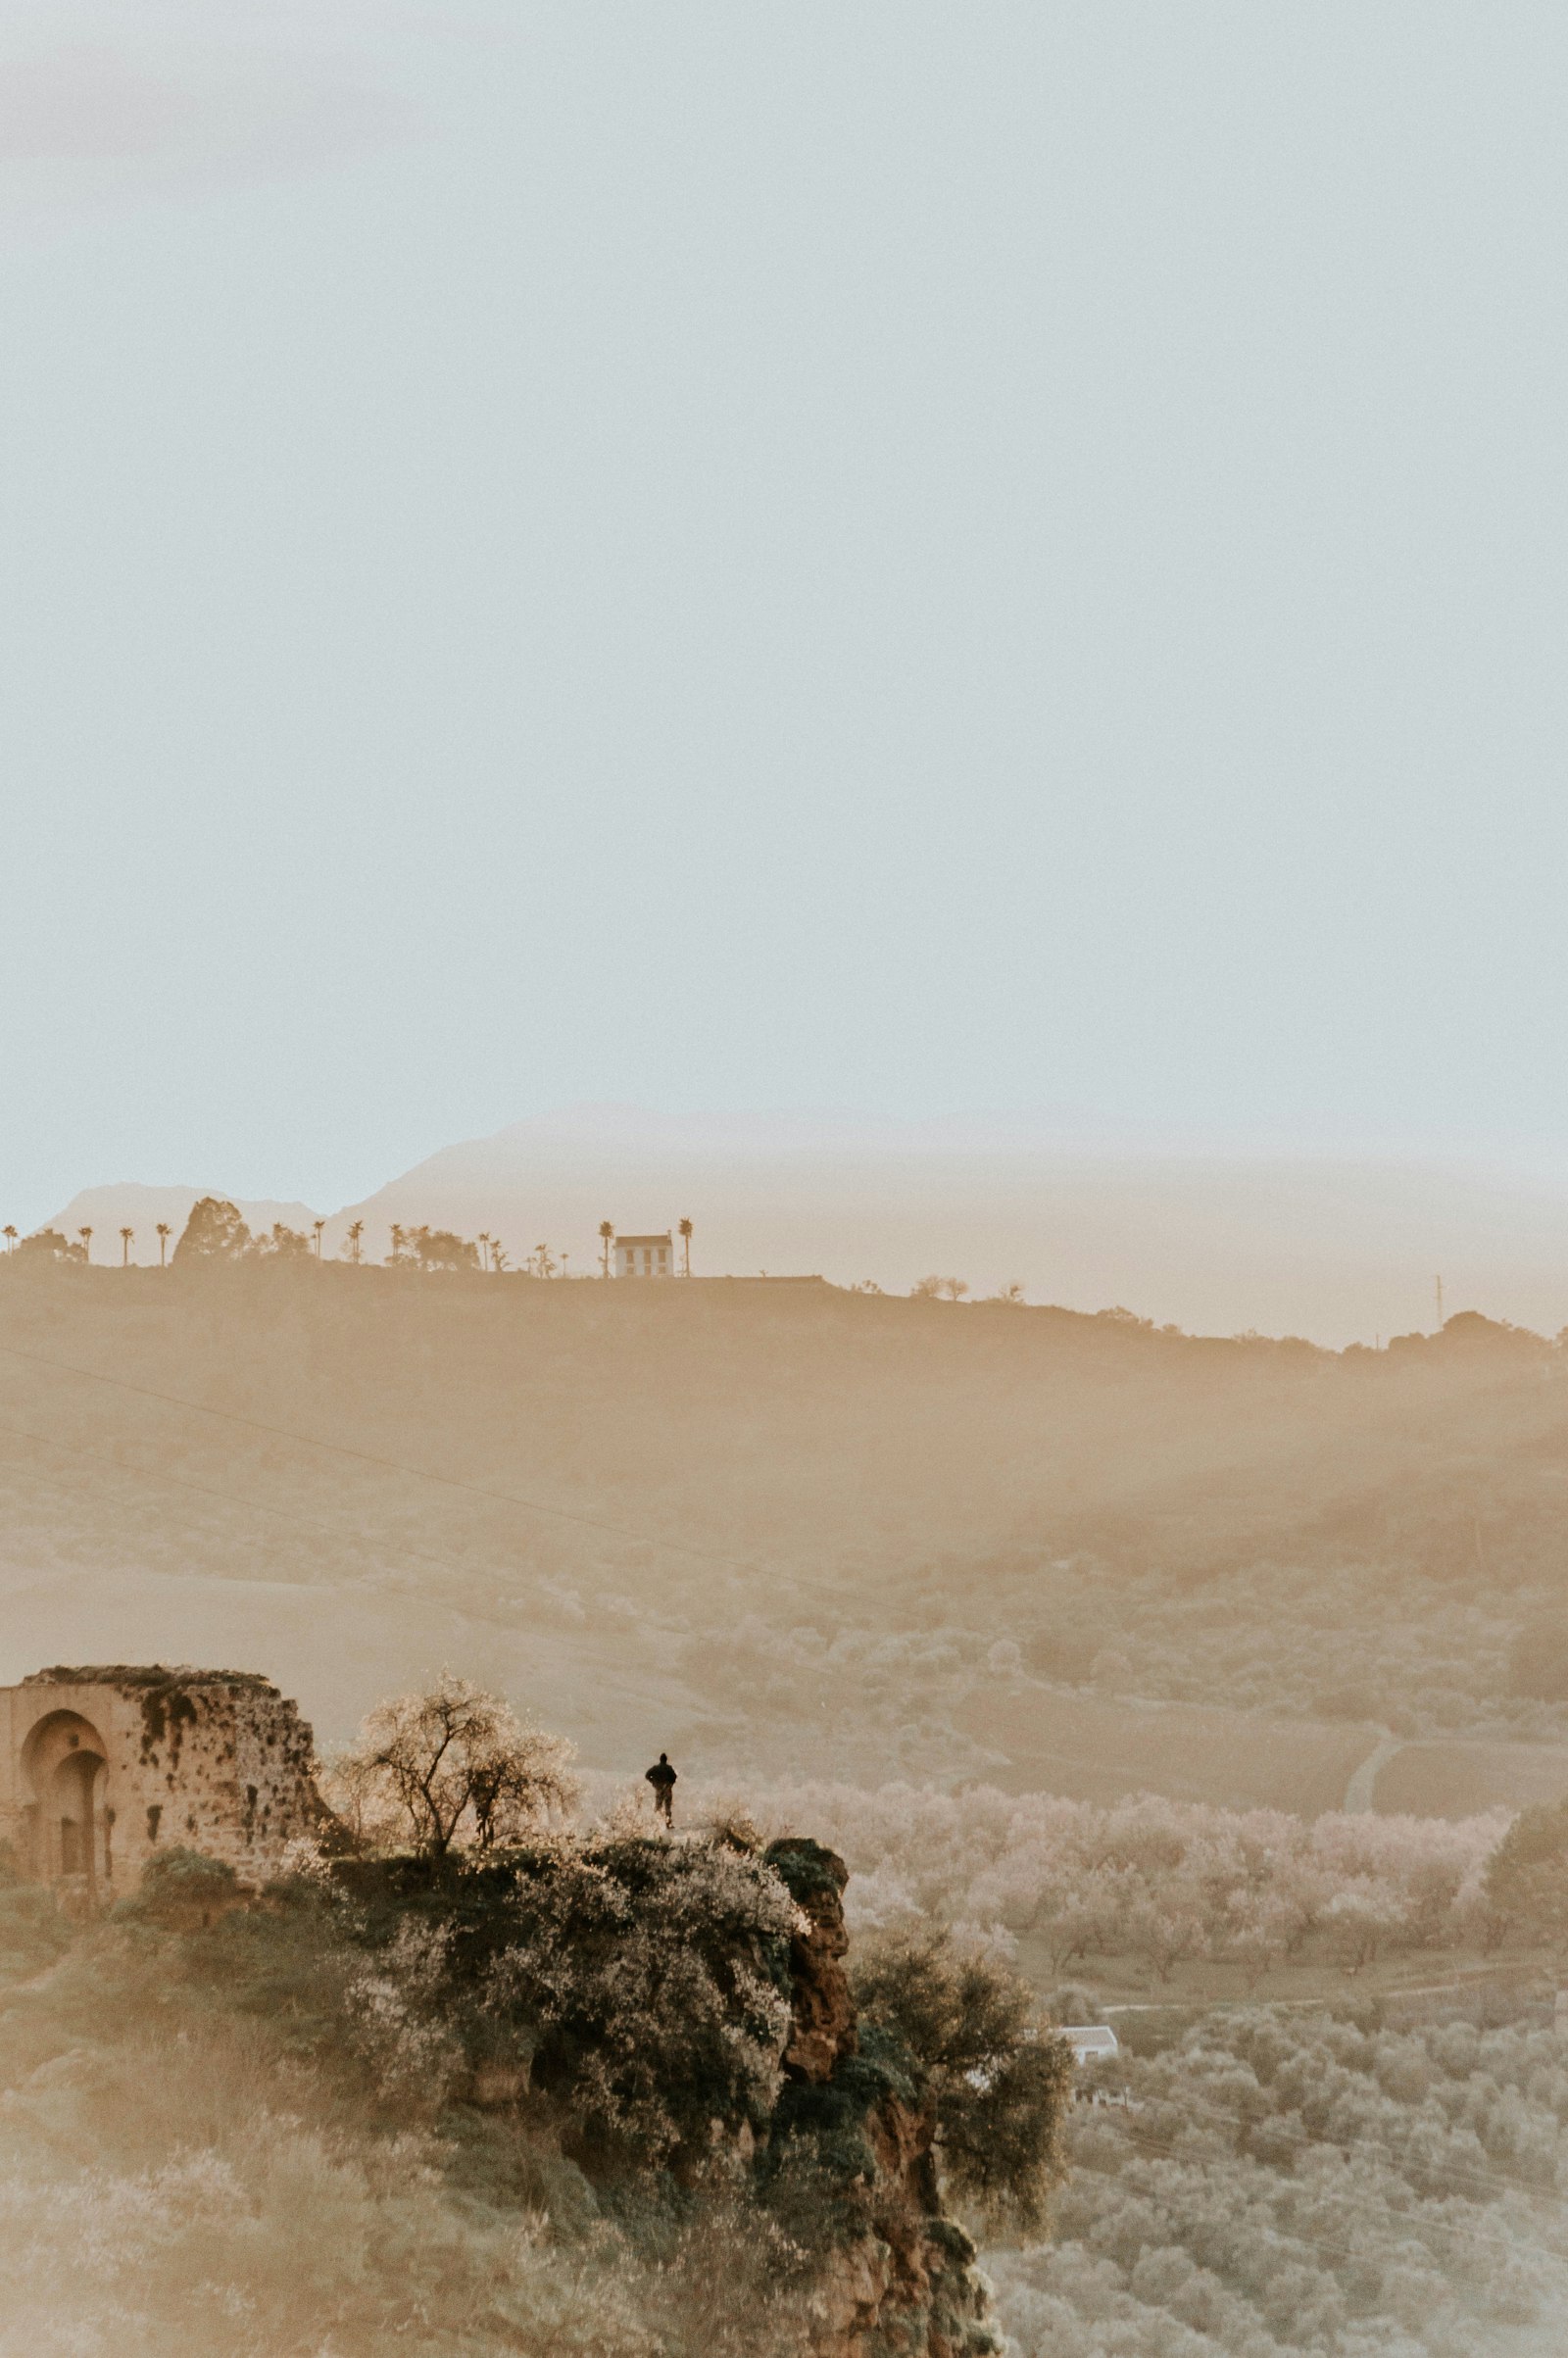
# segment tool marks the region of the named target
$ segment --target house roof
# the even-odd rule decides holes
[[[614,1241],[617,1247],[644,1247],[668,1246],[672,1243],[671,1233],[666,1231],[661,1234],[641,1235],[616,1235]]]
[[[1116,2054],[1119,2050],[1119,2043],[1113,2029],[1105,2025],[1092,2026],[1062,2026],[1058,2035],[1072,2044],[1076,2060],[1082,2062],[1092,2056]]]

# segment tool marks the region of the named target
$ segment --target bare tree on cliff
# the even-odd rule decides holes
[[[574,1749],[566,1740],[521,1724],[504,1700],[446,1671],[427,1692],[394,1697],[378,1705],[363,1723],[357,1739],[332,1764],[330,1782],[334,1805],[358,1840],[371,1846],[405,1843],[436,1859],[460,1845],[481,1851],[544,1826],[572,1807],[579,1788],[570,1767]]]

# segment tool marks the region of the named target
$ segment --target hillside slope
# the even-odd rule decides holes
[[[1326,1804],[1393,1718],[1405,1739],[1560,1740],[1568,1731],[1557,1703],[1523,1703],[1507,1686],[1518,1631],[1559,1597],[1568,1512],[1568,1386],[1537,1341],[1457,1320],[1440,1344],[1337,1356],[1298,1344],[1189,1339],[1117,1317],[711,1283],[651,1287],[409,1276],[376,1268],[35,1269],[0,1265],[0,1676],[67,1655],[241,1659],[277,1677],[333,1737],[385,1688],[448,1660],[479,1668],[576,1737],[595,1765],[630,1770],[672,1738],[709,1768],[825,1754],[838,1773],[1051,1776],[1072,1727],[1089,1775],[1125,1750],[1115,1715],[1134,1698],[1323,1722],[1309,1744]],[[1188,1775],[1217,1799],[1237,1797],[1222,1730],[1216,1770]]]

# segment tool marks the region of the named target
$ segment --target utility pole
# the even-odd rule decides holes
[[[1442,1276],[1438,1275],[1435,1279],[1437,1329],[1440,1334],[1444,1326],[1444,1297]]]

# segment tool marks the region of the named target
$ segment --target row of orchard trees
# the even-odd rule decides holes
[[[208,1196],[196,1202],[172,1253],[175,1261],[320,1260],[325,1220],[318,1217],[306,1231],[278,1222],[254,1235],[234,1204]],[[484,1230],[471,1240],[446,1229],[393,1223],[386,1266],[426,1271],[481,1270],[499,1275],[513,1266],[510,1253],[499,1236]],[[7,1251],[63,1263],[86,1264],[90,1257],[93,1226],[81,1225],[73,1239],[51,1228],[22,1238],[13,1223],[0,1230]],[[569,1256],[540,1242],[520,1264],[524,1273],[543,1279],[567,1276]],[[347,1227],[339,1257],[355,1265],[366,1261],[365,1221],[357,1219]],[[601,1274],[608,1275],[614,1227],[609,1220],[600,1224]],[[132,1265],[136,1230],[127,1224],[119,1229],[122,1266]],[[170,1222],[155,1223],[160,1267],[168,1264],[172,1229]],[[679,1223],[688,1275],[693,1223],[684,1217]]]
[[[1091,1959],[1134,1958],[1159,1986],[1190,1960],[1232,1965],[1251,1991],[1282,1967],[1310,1959],[1357,1975],[1383,1954],[1437,1949],[1496,1950],[1510,1940],[1552,1947],[1568,1959],[1568,1805],[1463,1820],[1331,1813],[1309,1820],[1271,1810],[1235,1811],[1147,1794],[1105,1805],[1042,1794],[1017,1796],[980,1786],[954,1795],[894,1785],[875,1792],[814,1784],[793,1789],[770,1802],[810,1818],[857,1869],[850,1911],[866,1930],[931,1920],[963,1926],[1005,1946],[1019,1937],[1040,1943],[1058,1974]]]

